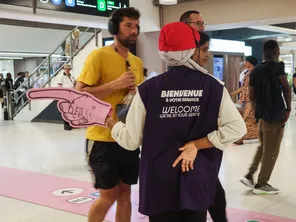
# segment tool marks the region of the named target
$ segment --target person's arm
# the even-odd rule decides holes
[[[100,85],[98,85],[99,81],[101,77],[101,62],[98,55],[93,51],[87,59],[83,68],[82,72],[78,78],[76,82],[75,88],[76,90],[89,93],[93,95],[98,99],[102,99],[117,90],[127,88],[131,86],[135,85],[135,75],[131,72],[126,72],[116,80]]]
[[[134,85],[135,78],[132,72],[125,72],[124,74],[117,79],[108,83],[103,84],[98,86],[91,86],[86,84],[79,79],[76,82],[75,89],[79,90],[80,91],[89,93],[95,96],[96,98],[101,99],[109,95],[115,91],[120,89],[124,89]]]
[[[286,105],[286,113],[284,118],[281,123],[282,125],[283,128],[288,120],[290,115],[291,109],[291,103],[292,97],[291,92],[291,88],[288,82],[286,73],[285,72],[285,66],[283,62],[279,62],[278,65],[278,75],[282,88],[285,101]]]
[[[279,77],[280,82],[282,86],[285,102],[287,107],[287,111],[291,111],[291,102],[292,98],[291,92],[291,88],[287,79],[287,76],[284,70],[284,63],[280,63],[279,66],[280,66]]]
[[[71,38],[72,37],[68,37],[65,43],[65,51],[70,50]]]
[[[279,77],[283,90],[284,98],[286,103],[287,109],[287,111],[291,111],[291,99],[292,101],[291,94],[291,89],[287,79],[287,76],[286,75],[283,75],[279,76]]]
[[[208,138],[209,137],[205,137],[194,141],[191,142],[193,143],[197,150],[211,148],[215,146]]]
[[[62,87],[63,86],[64,74],[62,74],[59,79],[58,84],[59,87]]]
[[[223,95],[220,107],[219,115],[218,120],[218,129],[208,134],[207,138],[203,138],[203,140],[198,141],[197,144],[200,143],[197,148],[200,149],[206,145],[206,148],[214,147],[212,145],[221,150],[224,150],[228,144],[232,143],[240,139],[247,133],[246,126],[242,118],[226,89],[224,87]]]
[[[240,139],[247,133],[246,126],[240,114],[231,99],[225,87],[224,90],[220,108],[218,120],[218,129],[208,134],[207,136],[197,140],[191,141],[184,146],[179,150],[185,150],[191,148],[192,144],[197,150],[210,148],[215,147],[221,150],[224,150],[228,144],[232,143]],[[180,161],[180,157],[174,164],[174,166]]]
[[[106,119],[107,127],[112,129],[111,134],[113,138],[119,145],[128,150],[135,150],[142,144],[142,140],[145,120],[146,116],[146,110],[142,100],[139,93],[137,92],[134,98],[126,118],[126,124],[116,121],[109,117]]]
[[[293,77],[293,84],[296,89],[296,75],[294,76]]]
[[[233,96],[237,95],[241,93],[243,89],[243,87],[241,87],[239,88],[230,94],[232,96]]]
[[[250,100],[253,104],[255,101],[255,93],[253,88],[250,84],[249,86],[249,94]]]

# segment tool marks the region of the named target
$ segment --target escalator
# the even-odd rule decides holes
[[[25,80],[20,86],[9,94],[9,100],[10,104],[7,111],[8,115],[8,119],[20,121],[28,121],[26,122],[35,121],[50,122],[54,123],[63,121],[57,109],[55,101],[48,101],[44,100],[36,101],[29,101],[26,97],[26,90],[33,88],[56,87],[59,76],[63,74],[63,66],[66,64],[71,64],[72,68],[71,74],[76,78],[78,77],[83,67],[84,62],[91,51],[102,46],[102,42],[101,29],[88,28],[82,27],[76,27],[71,31],[70,31],[56,48],[43,60]],[[73,32],[77,29],[82,30],[79,39],[79,49],[75,50],[72,49],[73,45],[72,41],[69,41],[72,37]],[[71,44],[65,47],[66,42]],[[65,49],[70,47],[70,49]]]

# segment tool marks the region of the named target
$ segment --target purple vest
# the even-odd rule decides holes
[[[222,152],[216,148],[212,148],[199,151],[194,164],[194,170],[183,173],[179,164],[176,168],[172,168],[173,163],[180,153],[178,149],[188,142],[194,140],[205,137],[211,132],[218,129],[217,122],[223,91],[223,87],[217,80],[210,76],[183,66],[171,68],[165,73],[144,82],[139,88],[139,92],[146,109],[146,117],[143,138],[141,159],[140,166],[140,202],[139,209],[140,213],[149,216],[166,211],[173,211],[187,209],[196,211],[207,210],[214,200],[218,174],[222,158]]]

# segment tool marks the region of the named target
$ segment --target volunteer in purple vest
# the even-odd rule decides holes
[[[180,22],[183,22],[189,25],[200,33],[200,44],[199,44],[201,48],[205,47],[204,45],[210,44],[209,43],[210,39],[208,35],[204,34],[203,32],[205,29],[205,23],[203,18],[200,12],[195,10],[190,10],[182,14],[180,18]],[[208,209],[209,212],[213,221],[216,222],[227,222],[226,203],[226,201],[225,192],[219,179],[218,177],[216,192],[214,204]]]
[[[208,50],[203,50],[198,44],[200,37],[197,31],[188,25],[181,22],[176,22],[165,25],[160,32],[159,43],[159,50],[162,58],[171,68],[166,72],[148,80],[140,85],[130,108],[125,124],[114,120],[110,116],[106,120],[108,127],[112,128],[112,137],[123,147],[128,150],[133,150],[142,145],[140,169],[140,195],[139,212],[148,216],[151,222],[205,222],[208,208],[213,204],[215,196],[217,180],[223,152],[227,145],[242,137],[246,132],[246,128],[242,118],[232,101],[222,82],[209,75],[202,65],[204,56],[208,54]]]

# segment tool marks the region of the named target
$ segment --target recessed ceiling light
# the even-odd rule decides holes
[[[159,4],[164,5],[172,5],[177,4],[178,1],[176,0],[159,0]]]

